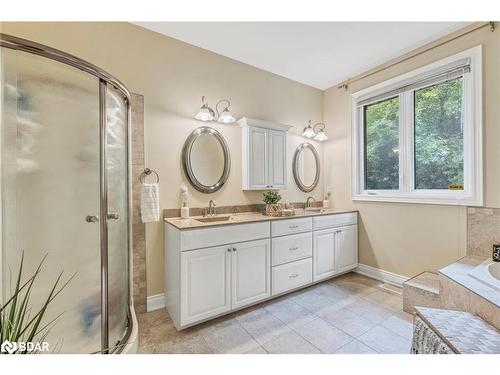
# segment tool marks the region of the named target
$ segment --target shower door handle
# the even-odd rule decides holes
[[[119,214],[117,213],[108,213],[107,216],[108,220],[118,220],[119,218]]]
[[[88,215],[86,218],[86,222],[90,223],[94,223],[99,221],[99,217],[97,216],[92,215]]]

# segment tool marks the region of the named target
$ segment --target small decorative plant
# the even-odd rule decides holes
[[[263,199],[264,203],[269,204],[278,204],[282,197],[280,195],[278,191],[265,191],[267,192],[263,193]]]
[[[265,204],[266,202],[266,215],[271,216],[281,216],[281,206],[279,203],[282,197],[280,195],[278,191],[266,191],[263,195],[263,200]]]
[[[23,281],[23,273],[24,253],[23,253],[18,271],[16,285],[11,297],[2,305],[0,303],[0,343],[3,343],[1,354],[35,354],[48,349],[48,345],[45,340],[50,331],[62,314],[62,313],[47,322],[44,320],[48,306],[67,285],[75,275],[72,276],[62,284],[62,271],[57,277],[41,307],[34,311],[30,301],[30,296],[36,280],[41,271],[43,263],[46,257],[43,258],[35,271],[29,278]]]

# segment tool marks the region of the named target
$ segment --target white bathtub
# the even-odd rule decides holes
[[[494,262],[491,260],[487,260],[482,263],[470,271],[469,274],[470,276],[486,285],[495,290],[500,291],[500,262]]]

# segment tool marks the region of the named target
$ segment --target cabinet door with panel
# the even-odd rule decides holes
[[[225,312],[231,310],[231,256],[232,251],[226,246],[215,247],[181,252],[181,325],[185,325],[211,317]]]
[[[268,178],[269,178],[268,184],[270,188],[277,188],[281,189],[286,187],[286,132],[272,130],[268,130],[269,168]]]
[[[336,273],[336,258],[335,254],[336,242],[336,228],[332,228],[330,229],[321,230],[313,232],[313,281],[321,280],[330,277]]]
[[[271,260],[270,239],[268,239],[239,243],[232,246],[232,307],[233,309],[242,307],[269,297],[271,294],[271,278],[270,274],[271,266]]]
[[[266,129],[255,127],[250,127],[248,130],[249,139],[248,166],[248,172],[249,189],[263,189],[267,188],[269,184],[268,179],[268,166],[269,162],[268,151],[268,133]]]
[[[344,272],[357,267],[358,263],[357,229],[357,225],[348,226],[339,228],[337,234],[336,233],[337,239],[336,248],[337,258],[338,272]]]

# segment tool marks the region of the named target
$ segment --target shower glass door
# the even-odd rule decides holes
[[[1,137],[2,273],[2,299],[6,299],[11,293],[22,251],[25,259],[25,278],[33,272],[44,255],[48,255],[31,296],[31,304],[34,312],[40,306],[60,272],[64,271],[63,280],[76,273],[72,281],[51,304],[46,314],[48,321],[62,313],[47,339],[51,352],[74,353],[89,353],[101,350],[101,312],[100,225],[91,218],[99,219],[100,199],[99,78],[60,62],[28,53],[2,47],[0,55],[1,75]],[[126,220],[126,210],[117,202],[120,220]],[[109,236],[118,240],[124,236],[120,233]],[[123,245],[121,251],[126,253],[127,246]],[[126,273],[127,267],[123,266],[122,272]],[[117,294],[117,299],[127,298]]]
[[[108,307],[109,345],[111,349],[116,348],[126,333],[128,322],[129,281],[128,268],[128,162],[127,158],[128,152],[128,113],[127,100],[120,91],[117,90],[109,83],[106,90],[106,161],[107,183],[108,231]]]

